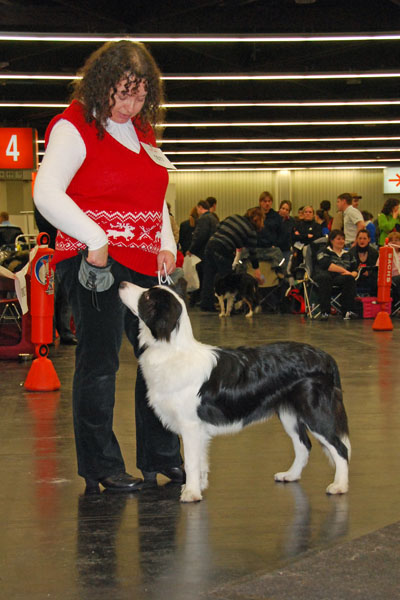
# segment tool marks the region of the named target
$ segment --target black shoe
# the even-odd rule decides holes
[[[60,342],[61,344],[70,345],[77,345],[78,341],[76,337],[74,336],[62,336],[64,337],[60,337]]]
[[[100,481],[101,485],[111,491],[120,492],[131,492],[139,490],[143,487],[143,480],[140,478],[135,478],[126,472],[122,472],[102,479]]]
[[[86,487],[84,493],[85,496],[92,495],[99,495],[100,493],[100,489],[98,481],[94,480],[86,479]]]
[[[158,472],[166,477],[170,479],[170,483],[183,484],[186,480],[186,475],[184,469],[181,467],[171,467],[158,471]],[[142,471],[144,479],[144,487],[155,487],[157,484],[157,472],[152,472]]]
[[[328,313],[324,312],[323,314],[322,312],[319,318],[320,321],[327,321],[329,317]]]
[[[171,467],[159,472],[161,473],[161,474],[170,479],[172,483],[175,483],[184,484],[186,480],[186,474],[183,468],[181,467]]]

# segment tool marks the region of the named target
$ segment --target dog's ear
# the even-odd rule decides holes
[[[186,278],[182,277],[177,280],[177,281],[172,287],[173,291],[174,290],[185,302],[187,298],[187,283]]]
[[[170,292],[166,289],[155,287],[142,294],[139,300],[138,306],[140,319],[147,325],[155,339],[161,341],[169,341],[172,333],[175,329],[179,327],[179,321],[182,311],[182,307],[178,299]]]

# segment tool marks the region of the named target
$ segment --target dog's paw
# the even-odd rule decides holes
[[[219,318],[222,318],[226,316],[225,313],[220,313],[219,316]]]
[[[292,482],[300,480],[300,476],[289,471],[285,472],[280,472],[275,474],[273,479],[277,482]]]
[[[185,484],[183,487],[182,485],[182,490],[180,498],[181,503],[197,502],[202,500],[202,496],[200,492],[196,493],[196,492],[186,488]]]
[[[347,493],[348,491],[348,484],[344,483],[344,484],[331,483],[326,489],[326,493],[330,495],[343,494]]]

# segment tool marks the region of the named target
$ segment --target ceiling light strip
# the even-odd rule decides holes
[[[283,150],[274,150],[266,148],[268,149],[235,150],[233,149],[220,150],[178,151],[166,151],[163,153],[169,156],[182,155],[204,155],[233,154],[231,155],[242,154],[300,154],[305,153],[309,154],[311,153],[315,154],[334,153],[369,153],[396,152],[400,152],[400,148],[362,148],[340,149],[319,149],[301,150],[297,149]]]
[[[211,127],[263,127],[286,126],[326,126],[361,125],[391,125],[400,124],[400,120],[359,120],[351,121],[347,120],[348,121],[293,121],[287,122],[283,121],[267,122],[202,122],[180,123],[164,123],[160,124],[160,127],[167,128],[175,127],[180,128],[186,127],[190,128]]]
[[[317,167],[319,166],[307,167],[290,167],[286,168],[278,167],[265,167],[243,168],[233,167],[229,168],[198,168],[200,169],[188,168],[175,170],[170,172],[171,176],[179,173],[196,172],[217,172],[235,171],[239,172],[268,171],[290,171],[313,170],[311,169],[320,170],[334,170],[332,169],[341,170],[354,170],[369,169],[382,170],[386,168],[386,165],[367,166],[359,165],[352,165],[348,166],[345,165],[341,166],[325,166]]]
[[[393,159],[384,158],[380,159],[335,159],[313,160],[283,160],[261,161],[249,161],[245,160],[241,161],[185,161],[173,162],[174,166],[178,168],[182,165],[188,166],[189,165],[222,165],[245,164],[253,165],[262,164],[322,164],[341,163],[345,164],[350,163],[371,163],[394,162],[399,162],[399,159]]]
[[[208,102],[172,102],[160,105],[165,109],[177,108],[235,108],[258,107],[322,107],[381,106],[385,106],[400,105],[400,100],[371,100],[367,101],[330,101],[320,102],[316,101],[292,102]],[[0,107],[4,108],[8,107],[17,108],[63,108],[68,106],[68,103],[55,102],[15,101],[0,101]]]
[[[0,41],[55,42],[83,42],[94,43],[125,40],[160,43],[276,43],[299,42],[325,42],[348,41],[361,41],[400,40],[400,31],[392,32],[368,32],[331,34],[327,33],[313,34],[272,34],[268,35],[262,34],[257,35],[241,34],[216,34],[212,35],[180,34],[173,35],[165,34],[156,35],[114,34],[94,35],[66,33],[22,32],[0,32]]]
[[[400,72],[396,71],[392,72],[378,71],[380,72],[361,72],[331,73],[291,73],[245,74],[238,73],[224,74],[165,74],[160,77],[165,81],[266,81],[275,80],[324,80],[337,79],[341,80],[362,79],[399,78]],[[39,74],[27,73],[9,73],[2,71],[0,74],[0,80],[26,80],[33,81],[38,80],[58,81],[56,80],[65,81],[82,79],[82,77],[74,74],[50,74],[43,73]]]
[[[194,144],[227,143],[302,143],[325,142],[343,142],[366,141],[396,141],[400,140],[400,136],[363,136],[361,137],[333,137],[311,138],[231,138],[209,139],[158,139],[156,140],[158,144]],[[45,140],[43,139],[38,140],[38,144],[44,144]]]

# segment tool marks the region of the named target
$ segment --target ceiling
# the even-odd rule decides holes
[[[92,42],[46,41],[45,34],[33,41],[0,40],[0,127],[20,126],[37,128],[41,141],[48,121],[61,110],[49,103],[67,103],[70,91],[69,80],[29,80],[27,74],[73,75],[89,54],[102,43],[93,39],[98,35],[142,37],[187,34],[187,41],[152,41],[147,43],[165,77],[167,104],[172,105],[167,112],[163,149],[178,169],[274,169],[352,167],[375,168],[400,164],[400,68],[400,0],[234,0],[126,0],[122,2],[106,0],[0,0],[0,20],[3,32],[71,34],[90,35]],[[254,37],[251,41],[199,41],[199,37],[217,36]],[[340,33],[353,34],[352,40],[303,41],[326,33],[328,38]],[[397,39],[365,40],[361,34],[397,33]],[[213,76],[204,80],[167,78],[182,75]],[[302,41],[286,41],[291,34],[303,37]],[[265,36],[272,38],[281,35],[281,41],[265,41]],[[24,75],[20,80],[11,78],[15,74]],[[32,107],[31,103],[42,103],[46,106]]]

